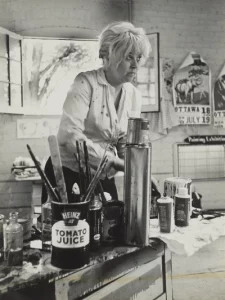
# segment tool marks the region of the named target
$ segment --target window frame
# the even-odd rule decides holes
[[[7,56],[0,56],[2,58],[3,58],[7,59],[8,63],[7,68],[7,75],[8,81],[0,81],[7,84],[8,84],[8,105],[2,104],[0,101],[0,113],[5,113],[22,114],[24,113],[23,106],[23,60],[22,47],[22,43],[23,37],[19,35],[4,28],[0,27],[0,34],[4,36],[5,36],[6,42],[6,52]],[[12,82],[11,79],[11,69],[10,69],[12,61],[17,62],[19,62],[21,66],[20,67],[20,84]],[[18,41],[19,41],[20,57],[19,61],[11,57],[11,55],[10,50],[11,52],[10,43],[10,39],[14,39]],[[20,86],[21,88],[20,101],[20,105],[18,106],[13,104],[12,101],[12,97],[11,93],[13,85],[14,86]]]

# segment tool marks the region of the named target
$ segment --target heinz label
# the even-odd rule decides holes
[[[55,223],[52,227],[52,245],[58,248],[62,248],[66,249],[71,248],[79,248],[84,247],[89,244],[89,226],[87,222],[83,220],[79,220],[77,226],[66,226],[63,220]]]
[[[63,219],[66,226],[70,226],[77,225],[80,218],[81,212],[76,210],[77,209],[74,209],[68,208],[68,211],[65,207],[65,210],[61,213],[62,217],[62,219]]]

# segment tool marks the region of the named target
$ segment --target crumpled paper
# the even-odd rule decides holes
[[[190,220],[189,226],[185,227],[175,227],[175,230],[171,233],[161,233],[159,226],[158,219],[150,219],[150,229],[149,238],[158,238],[167,244],[168,248],[173,252],[179,255],[191,256],[201,248],[210,243],[214,241],[221,236],[225,235],[225,216],[221,217],[216,218],[209,220],[205,220],[200,217]]]

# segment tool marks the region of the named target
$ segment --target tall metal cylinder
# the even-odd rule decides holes
[[[149,243],[149,230],[150,214],[151,192],[151,144],[149,143],[145,145],[143,144],[135,145],[127,144],[125,150],[125,166],[124,189],[124,211],[125,241],[127,245],[147,246]]]

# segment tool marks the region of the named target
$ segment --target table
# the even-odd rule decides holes
[[[51,265],[50,260],[50,253],[42,253],[43,257],[38,265],[34,266],[30,263],[24,262],[22,267],[8,267],[0,266],[0,300],[28,299],[39,300],[94,299],[98,300],[103,299],[117,300],[122,299],[124,300],[133,298],[143,300],[153,300],[157,299],[162,300],[172,300],[172,283],[171,274],[172,268],[171,253],[168,249],[165,243],[157,239],[150,240],[150,246],[141,248],[132,246],[104,247],[99,251],[91,254],[90,264],[80,269],[72,270],[65,270],[57,268]],[[18,298],[12,298],[14,294]]]

